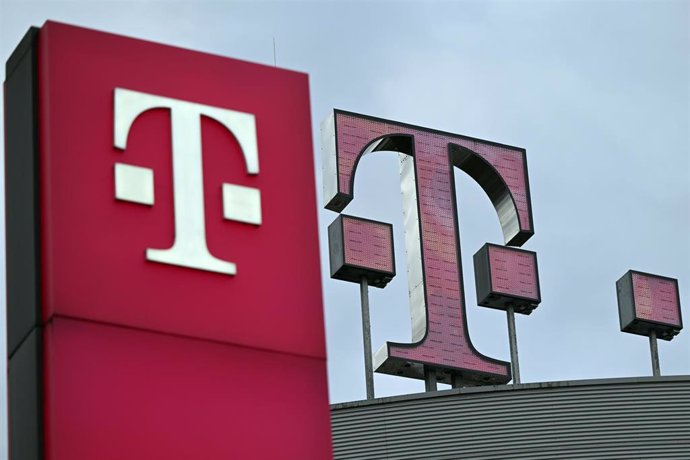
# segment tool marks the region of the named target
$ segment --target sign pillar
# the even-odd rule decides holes
[[[7,63],[5,90],[8,354],[10,460],[113,460],[257,458],[332,459],[313,168],[308,81],[303,74],[47,21],[43,28],[32,28]]]

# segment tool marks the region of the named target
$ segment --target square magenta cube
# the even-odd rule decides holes
[[[340,214],[328,228],[331,278],[359,283],[365,277],[369,285],[382,288],[395,277],[395,266],[392,225],[367,219]]]
[[[535,252],[487,243],[474,255],[475,279],[478,304],[486,307],[505,310],[512,305],[516,313],[529,314],[537,307],[541,300],[536,256]]]
[[[682,330],[682,323],[678,284],[677,279],[630,270],[616,282],[621,331],[649,336],[651,331],[655,331],[658,338],[665,340],[670,340]]]

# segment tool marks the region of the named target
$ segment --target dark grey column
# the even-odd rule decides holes
[[[39,186],[37,49],[39,29],[31,27],[6,63],[5,98],[5,181],[6,211],[7,342],[8,376],[8,419],[10,460],[39,460],[44,457],[42,407],[42,330],[39,326],[41,310]]]

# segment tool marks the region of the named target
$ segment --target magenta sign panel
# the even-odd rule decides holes
[[[678,293],[677,282],[674,280],[638,273],[632,273],[632,281],[636,316],[641,319],[679,326],[681,325],[680,310],[680,306],[678,300]]]
[[[381,223],[344,216],[343,220],[345,260],[347,264],[365,267],[384,272],[394,272],[393,248],[391,226]]]
[[[536,267],[536,261],[534,253],[512,250],[514,249],[495,246],[489,246],[489,253],[490,262],[492,267],[491,276],[492,285],[495,291],[503,294],[534,299],[539,299],[539,290]]]
[[[413,344],[388,342],[374,357],[375,370],[379,372],[423,379],[424,368],[435,370],[439,381],[449,383],[504,383],[510,380],[509,364],[483,355],[474,348],[469,337],[466,318],[453,168],[458,167],[474,178],[489,196],[498,214],[507,245],[522,245],[533,233],[533,228],[525,154],[524,149],[336,110],[323,126],[326,209],[341,212],[354,197],[353,183],[358,163],[363,154],[379,151],[401,152],[401,186],[406,225],[406,241],[413,329]]]

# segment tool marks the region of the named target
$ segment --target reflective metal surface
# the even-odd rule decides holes
[[[420,238],[417,193],[414,168],[414,157],[406,154],[400,154],[400,181],[406,253],[406,261],[408,281],[408,289],[410,301],[410,311],[412,330],[412,342],[418,342],[425,337],[427,326],[427,310],[424,298],[424,288]]]
[[[236,274],[236,267],[234,263],[217,258],[209,252],[206,242],[202,167],[201,116],[209,117],[219,122],[234,135],[241,147],[248,174],[258,174],[259,170],[255,118],[250,114],[124,89],[116,88],[114,96],[114,146],[125,150],[129,130],[139,115],[150,109],[165,108],[170,110],[172,133],[172,148],[175,238],[173,246],[167,249],[146,249],[146,259],[153,261],[232,275]],[[255,204],[249,206],[251,217],[256,220]]]
[[[338,185],[337,160],[335,126],[335,120],[334,113],[330,113],[321,124],[321,131],[322,173],[324,199],[325,201],[324,206],[329,209],[337,204],[331,202],[337,199]]]

